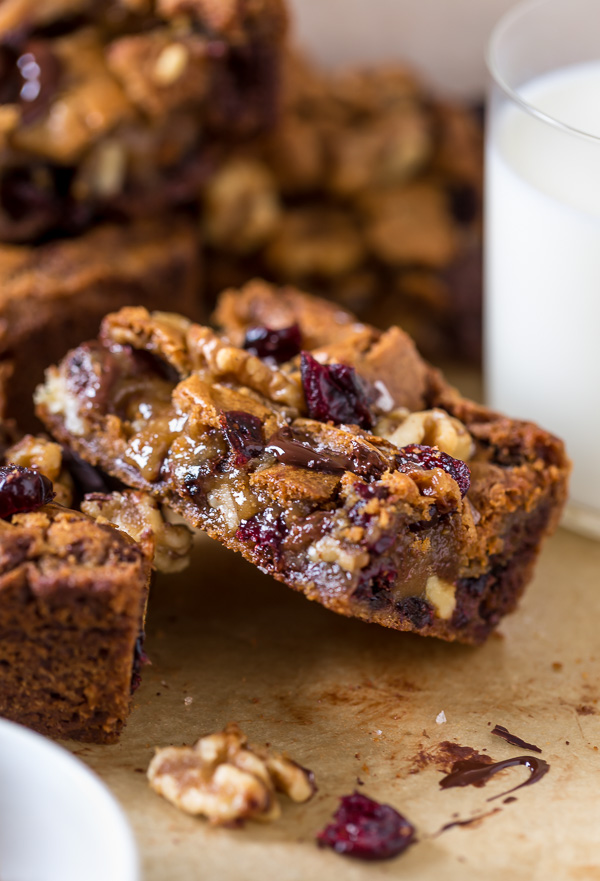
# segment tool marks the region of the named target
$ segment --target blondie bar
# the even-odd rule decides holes
[[[8,421],[0,424],[2,466],[0,472],[0,714],[49,736],[107,743],[116,741],[129,713],[133,694],[140,681],[140,669],[143,662],[144,619],[152,560],[157,568],[172,572],[185,566],[191,541],[187,528],[165,523],[155,502],[141,493],[88,494],[82,505],[92,517],[71,508],[73,497],[85,489],[80,472],[72,475],[63,459],[60,446],[42,437],[25,436],[16,440],[16,429]]]
[[[330,298],[382,328],[398,322],[412,335],[421,351],[433,358],[479,359],[481,343],[481,239],[483,155],[481,122],[471,105],[444,100],[431,92],[416,74],[400,64],[338,73],[322,72],[288,52],[284,69],[282,110],[277,124],[252,150],[242,147],[220,166],[203,191],[203,225],[208,246],[206,255],[207,287],[214,294],[257,275],[281,284],[293,284]]]
[[[272,122],[277,101],[281,45],[287,24],[282,0],[244,0],[220,3],[192,0],[7,0],[0,5],[0,241],[30,242],[46,235],[77,231],[99,218],[143,217],[179,203],[193,203],[215,160],[232,144],[257,133]]]
[[[61,442],[128,485],[151,494],[274,577],[338,613],[390,627],[472,644],[482,642],[504,614],[513,610],[531,574],[542,538],[555,527],[566,494],[569,465],[562,442],[533,424],[511,420],[463,398],[420,357],[411,339],[397,326],[383,332],[356,322],[351,314],[291,289],[280,290],[258,281],[223,296],[216,314],[221,334],[176,315],[129,308],[105,318],[99,338],[70,352],[37,392],[38,415]]]
[[[96,333],[101,320],[107,312],[128,304],[144,304],[156,309],[175,302],[177,310],[194,313],[197,306],[197,242],[193,225],[186,220],[167,216],[162,221],[100,226],[79,237],[37,246],[0,245],[0,384],[4,398],[3,415],[16,418],[21,429],[32,429],[32,392],[43,376],[43,369],[58,359],[72,346]]]

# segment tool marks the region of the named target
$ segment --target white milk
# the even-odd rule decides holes
[[[559,129],[507,101],[491,117],[486,160],[486,380],[489,405],[518,417],[531,419],[562,437],[575,464],[571,484],[571,523],[600,536],[600,143]],[[569,67],[535,79],[518,92],[525,101],[567,125],[600,137],[600,62]]]

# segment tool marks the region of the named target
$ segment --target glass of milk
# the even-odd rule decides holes
[[[496,25],[487,52],[492,81],[488,112],[486,155],[485,282],[485,375],[488,404],[510,415],[535,421],[565,440],[574,465],[570,501],[562,524],[600,539],[600,0],[531,0],[514,8]]]

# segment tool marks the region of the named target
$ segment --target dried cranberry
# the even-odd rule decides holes
[[[245,542],[252,542],[259,556],[272,561],[278,560],[281,544],[287,532],[286,527],[281,514],[276,514],[272,509],[267,509],[241,523],[235,536],[238,541]]]
[[[133,659],[130,693],[133,694],[139,687],[141,683],[141,667],[152,664],[143,648],[145,636],[142,631],[136,640]]]
[[[332,848],[338,853],[365,860],[374,860],[387,859],[399,854],[415,841],[415,829],[409,821],[389,805],[379,803],[355,791],[352,795],[340,798],[340,806],[334,815],[334,821],[316,836],[319,846]]]
[[[396,603],[397,610],[412,623],[415,628],[422,629],[430,625],[433,620],[433,610],[430,604],[422,598],[413,596],[401,600]]]
[[[239,467],[243,466],[248,460],[261,454],[265,446],[261,420],[256,416],[245,411],[233,411],[222,411],[220,419],[225,435],[233,453],[235,465]]]
[[[365,429],[371,429],[374,423],[372,414],[369,409],[366,390],[353,367],[342,364],[322,365],[307,352],[302,352],[301,361],[301,375],[308,411],[310,418],[324,422],[331,421],[336,424],[355,424]]]
[[[348,515],[352,522],[358,525],[365,526],[373,519],[374,513],[368,513],[367,506],[363,503],[375,498],[385,501],[389,496],[389,488],[376,483],[370,484],[356,482],[354,485],[354,489],[361,500],[352,506],[348,511]]]
[[[386,556],[379,556],[368,564],[365,568],[361,570],[358,585],[354,593],[356,598],[361,599],[375,600],[384,605],[389,602],[391,589],[397,578],[397,570],[390,558]]]
[[[17,465],[11,464],[0,467],[0,518],[5,519],[14,514],[32,511],[52,501],[55,495],[52,483],[46,476],[37,471]]]
[[[466,578],[460,579],[457,583],[457,591],[463,591],[471,597],[476,598],[480,597],[488,588],[495,578],[491,573],[487,572],[477,577]]]
[[[248,328],[243,345],[244,349],[262,359],[268,359],[279,364],[290,360],[300,353],[301,345],[301,332],[297,323],[284,328],[274,329],[264,326],[259,326]]]
[[[384,500],[389,497],[389,489],[383,485],[360,483],[356,482],[353,487],[357,494],[363,499],[368,500],[374,498]]]
[[[415,465],[426,470],[439,468],[447,472],[458,484],[462,498],[467,492],[470,485],[470,470],[466,463],[432,447],[424,445],[412,444],[401,448],[396,456],[397,466],[400,471],[408,471]]]

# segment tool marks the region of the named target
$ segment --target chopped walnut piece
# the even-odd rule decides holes
[[[232,823],[247,819],[262,821],[276,819],[280,814],[280,807],[275,795],[275,790],[282,792],[295,802],[306,802],[316,791],[312,773],[285,756],[249,746],[246,737],[235,723],[230,723],[223,731],[203,737],[192,747],[169,747],[158,749],[148,768],[148,779],[153,789],[183,811],[196,815],[205,815],[212,824]]]
[[[62,450],[60,445],[40,436],[25,435],[18,443],[7,449],[4,455],[4,460],[26,468],[30,468],[40,472],[50,479],[54,485],[55,497],[55,502],[67,506],[71,505],[73,494],[73,482],[71,476],[62,466]]]
[[[414,444],[423,444],[436,447],[455,458],[466,461],[472,456],[474,449],[474,442],[469,432],[461,421],[438,408],[409,413],[405,410],[398,410],[381,420],[375,427],[375,433],[399,447]]]
[[[278,369],[270,367],[253,354],[225,343],[209,328],[193,325],[190,329],[187,340],[189,354],[194,370],[207,370],[213,379],[235,378],[237,382],[257,392],[273,402],[298,409],[303,409],[304,397],[299,379],[287,375]]]
[[[140,544],[148,554],[154,556],[154,565],[157,571],[171,573],[181,571],[188,566],[192,542],[192,534],[186,525],[180,524],[172,524],[165,520],[159,505],[149,494],[133,490],[108,494],[95,493],[87,495],[81,505],[81,510],[93,519],[112,523]]]
[[[105,344],[129,345],[136,349],[145,349],[167,361],[179,374],[186,375],[189,371],[189,360],[186,342],[186,335],[191,325],[190,321],[182,316],[172,313],[155,311],[151,313],[143,307],[125,307],[117,313],[109,314],[102,322],[100,337]]]
[[[426,586],[426,598],[434,608],[437,616],[444,620],[450,619],[456,607],[456,586],[440,578],[437,575],[433,575],[428,578]]]

